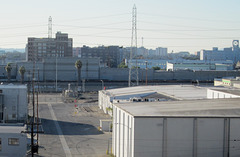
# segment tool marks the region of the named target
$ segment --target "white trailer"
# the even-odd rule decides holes
[[[25,157],[27,152],[27,134],[22,132],[27,128],[21,124],[1,124],[0,127],[0,156],[3,157]]]

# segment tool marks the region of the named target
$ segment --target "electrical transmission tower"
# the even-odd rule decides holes
[[[129,65],[129,78],[128,83],[129,87],[132,86],[136,86],[134,85],[138,86],[139,85],[138,70],[137,59],[136,57],[136,61],[135,65],[132,61],[133,57],[136,56],[137,56],[137,29],[136,25],[137,21],[136,17],[137,13],[136,5],[134,5],[132,12],[132,32],[131,45],[130,58],[128,63]]]
[[[48,38],[52,38],[52,19],[50,15],[48,22]]]

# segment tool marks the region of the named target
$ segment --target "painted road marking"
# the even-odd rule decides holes
[[[49,110],[51,114],[52,118],[54,121],[59,137],[64,151],[66,156],[68,157],[72,157],[70,150],[65,139],[61,129],[57,121],[57,119],[54,112],[51,104],[48,104]]]

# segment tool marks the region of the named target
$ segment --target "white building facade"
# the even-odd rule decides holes
[[[166,69],[166,66],[167,60],[157,60],[145,59],[147,60],[141,59],[137,59],[139,60],[132,59],[131,64],[130,62],[129,64],[130,60],[125,60],[125,64],[129,66],[127,67],[131,66],[129,65],[136,66],[137,63],[137,66],[141,69],[147,69],[145,68],[151,69],[153,67],[159,67],[161,69]]]
[[[167,66],[166,70],[169,71],[182,70],[186,70],[203,71],[207,71],[211,70],[222,71],[233,70],[233,66],[231,65],[224,64],[210,63],[171,63],[167,62]]]
[[[0,85],[0,115],[1,121],[6,122],[26,122],[28,113],[27,91],[27,86],[25,85],[16,85],[10,84],[8,85]]]
[[[113,109],[113,154],[117,157],[177,157],[175,156],[184,157],[233,157],[240,156],[239,147],[240,115],[239,99],[227,99],[221,100],[216,100],[183,101],[162,102],[140,103],[123,104],[119,103],[114,104]],[[228,106],[224,105],[228,102]]]
[[[3,157],[25,157],[27,152],[27,137],[26,133],[22,133],[24,130],[25,132],[25,126],[15,124],[17,125],[0,125],[0,156]]]
[[[240,91],[236,90],[230,90],[232,89],[226,90],[228,89],[223,90],[219,89],[208,89],[207,92],[207,98],[210,99],[215,99],[230,98],[240,98]]]

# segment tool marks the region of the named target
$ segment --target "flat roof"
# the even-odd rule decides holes
[[[192,85],[154,85],[150,86],[143,86],[131,87],[112,89],[104,91],[107,95],[112,96],[119,96],[139,94],[149,93],[156,93],[156,92],[165,96],[179,100],[196,99],[207,99],[207,88],[205,87],[196,86]]]
[[[145,95],[147,96],[139,96],[143,99],[151,99],[151,98],[155,99],[159,99],[161,101],[170,101],[177,100],[173,98],[165,95],[160,94],[156,92],[156,93]]]
[[[25,85],[21,85],[7,84],[0,84],[0,89],[27,89],[27,86]]]
[[[192,100],[176,101],[154,102],[143,102],[121,103],[115,103],[114,105],[130,114],[135,117],[145,117],[149,118],[154,117],[239,117],[240,119],[240,99],[238,98],[234,98],[232,99],[218,99],[196,100]]]
[[[130,95],[139,94],[148,93],[152,93],[156,92],[151,89],[145,88],[142,86],[137,86],[135,87],[129,87],[123,88],[111,89],[103,91],[105,93],[111,96],[119,96]]]
[[[192,85],[161,85],[157,86],[147,86],[144,88],[148,88],[153,90],[157,92],[166,96],[174,98],[180,100],[197,99],[206,99],[207,97],[207,88],[205,87],[196,86]]]
[[[25,126],[23,124],[17,125],[13,125],[5,123],[6,124],[1,124],[0,127],[0,133],[8,133],[6,134],[11,133],[22,133],[20,132],[25,131]]]

